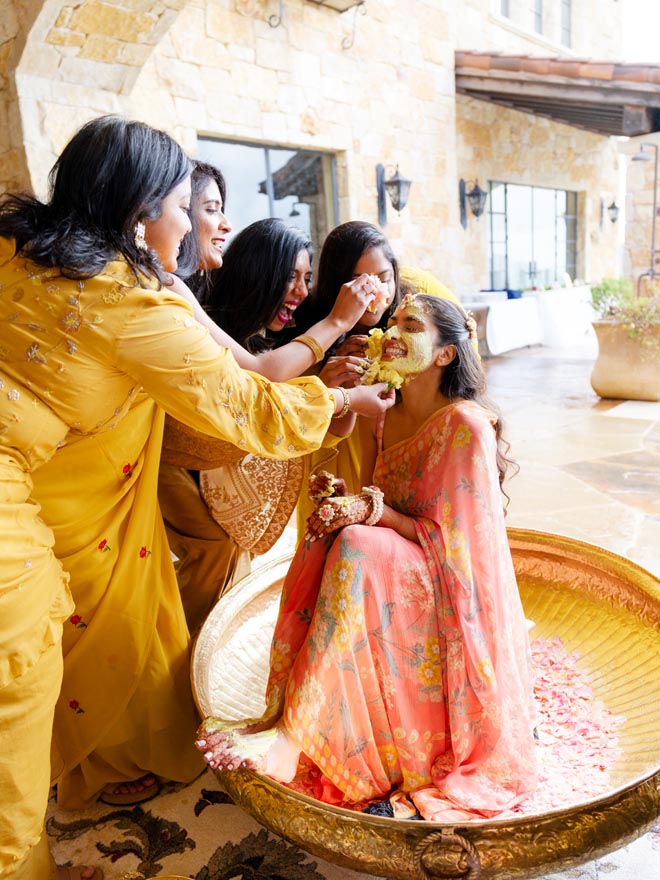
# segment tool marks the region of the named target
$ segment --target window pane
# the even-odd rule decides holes
[[[490,211],[494,213],[505,213],[505,193],[506,185],[499,182],[491,181],[489,182],[490,192]]]
[[[507,185],[508,250],[509,287],[516,289],[529,287],[532,283],[533,263],[532,230],[532,191],[530,187],[517,185]]]
[[[555,240],[556,224],[556,191],[548,189],[537,188],[533,189],[533,245],[534,281],[537,287],[543,287],[553,283],[556,279],[556,244]]]
[[[273,216],[282,218],[307,231],[315,243],[322,241],[327,233],[327,214],[324,181],[324,170],[323,157],[315,153],[304,151],[289,151],[269,149],[274,196]]]
[[[562,0],[561,43],[569,48],[572,43],[572,4],[571,0]]]
[[[507,285],[506,272],[506,243],[493,243],[491,253],[491,289],[496,290],[501,290],[505,289]]]
[[[506,243],[506,222],[504,214],[493,214],[491,217],[491,239],[493,243]]]
[[[543,0],[531,0],[530,8],[533,31],[534,30],[539,33],[543,33]]]
[[[201,159],[219,167],[227,180],[227,210],[234,229],[234,234],[256,220],[273,217],[281,218],[309,233],[315,249],[319,249],[327,233],[336,223],[333,160],[333,156],[311,151],[291,150],[268,145],[243,144],[199,138],[199,154]]]
[[[563,282],[567,272],[574,281],[577,261],[577,192],[490,182],[491,193],[489,217],[490,281],[493,289],[540,287]],[[503,212],[493,213],[494,203],[503,208]]]

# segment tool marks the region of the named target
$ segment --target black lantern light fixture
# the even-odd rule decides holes
[[[466,181],[461,178],[459,182],[459,194],[460,222],[465,230],[467,227],[467,204],[469,204],[471,212],[477,219],[483,214],[488,196],[488,193],[480,187],[477,178],[473,181]]]
[[[617,222],[620,211],[619,207],[614,199],[612,200],[611,204],[606,207],[606,199],[601,196],[600,203],[600,228],[603,228],[606,213],[613,225]]]
[[[389,179],[385,180],[385,167],[379,163],[376,167],[376,177],[378,208],[378,221],[380,226],[385,226],[387,222],[386,200],[385,193],[389,195],[392,206],[399,213],[404,209],[407,203],[412,182],[401,175],[397,164],[394,174]]]

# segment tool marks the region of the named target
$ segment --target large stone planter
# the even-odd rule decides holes
[[[592,322],[598,341],[599,353],[591,375],[591,385],[599,396],[606,398],[660,401],[660,323],[653,325],[654,344],[652,348],[640,346],[639,340],[631,338],[628,325],[605,320]]]

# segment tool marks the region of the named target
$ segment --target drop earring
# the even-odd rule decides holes
[[[145,251],[149,250],[144,236],[145,232],[145,228],[144,224],[139,220],[134,227],[134,237],[135,245],[138,250]]]

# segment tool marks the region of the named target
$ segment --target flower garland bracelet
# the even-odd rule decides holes
[[[362,487],[362,491],[371,497],[372,508],[368,517],[364,520],[364,524],[369,526],[377,524],[383,516],[384,508],[384,496],[382,491],[377,487],[372,485],[367,487]]]

